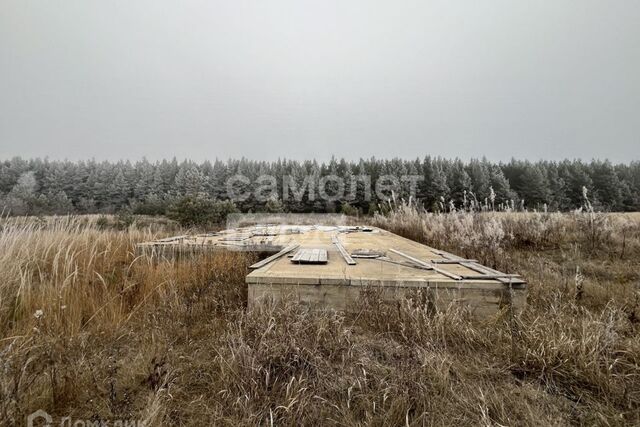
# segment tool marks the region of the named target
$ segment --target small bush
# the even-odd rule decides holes
[[[104,215],[100,215],[96,221],[96,227],[101,230],[105,230],[109,225],[109,221],[108,217]]]
[[[119,229],[126,229],[135,223],[135,217],[131,211],[127,209],[123,209],[117,214],[116,219],[116,227]]]
[[[358,216],[358,209],[347,202],[346,202],[341,205],[341,213],[348,216]]]

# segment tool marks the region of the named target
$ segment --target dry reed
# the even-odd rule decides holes
[[[373,291],[365,291],[354,315],[307,310],[291,301],[265,304],[247,312],[244,277],[253,257],[236,253],[223,253],[173,260],[135,256],[134,243],[163,235],[162,227],[151,228],[134,225],[122,231],[96,224],[97,218],[3,219],[0,235],[0,423],[7,425],[22,424],[25,416],[39,407],[58,417],[88,420],[138,419],[149,425],[312,425],[554,425],[577,424],[629,425],[640,423],[640,360],[638,271],[640,255],[640,218],[636,215],[609,215],[597,223],[596,244],[592,227],[584,229],[582,213],[474,213],[426,214],[407,205],[372,221],[402,235],[524,275],[530,283],[527,309],[517,316],[507,311],[476,324],[467,313],[455,308],[437,312],[417,293],[395,304],[383,304]],[[579,267],[581,296],[577,298],[576,271]]]

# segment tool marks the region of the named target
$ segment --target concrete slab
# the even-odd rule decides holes
[[[214,233],[165,239],[141,244],[137,248],[142,253],[150,251],[159,255],[221,250],[237,250],[275,253],[287,248],[286,252],[263,261],[246,277],[250,307],[266,298],[292,297],[309,306],[345,310],[357,303],[363,287],[382,289],[381,295],[387,300],[394,301],[412,291],[421,290],[429,294],[436,307],[443,307],[450,304],[464,304],[481,317],[494,313],[509,303],[518,310],[526,302],[526,283],[520,278],[498,272],[477,263],[410,240],[378,228],[345,226],[258,225]],[[326,263],[293,263],[291,257],[296,253],[295,248],[299,252],[314,249],[326,255]],[[368,258],[351,258],[350,254],[363,252],[383,253],[384,256]]]

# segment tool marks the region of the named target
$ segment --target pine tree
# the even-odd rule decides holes
[[[17,181],[5,199],[5,204],[4,208],[11,214],[16,215],[31,215],[39,213],[37,210],[38,206],[37,182],[36,181],[34,171],[29,171],[21,174]]]
[[[525,202],[525,206],[536,209],[541,209],[543,204],[549,204],[550,194],[549,185],[545,176],[540,167],[527,163],[522,174],[522,182],[525,183],[519,192],[522,200]]]
[[[595,192],[595,199],[610,210],[616,210],[622,208],[622,187],[615,170],[609,161],[595,161],[591,163],[591,178]]]
[[[461,206],[465,198],[465,193],[471,190],[472,182],[463,165],[462,161],[456,160],[451,170],[449,178],[450,186],[450,199],[454,202],[456,206]]]

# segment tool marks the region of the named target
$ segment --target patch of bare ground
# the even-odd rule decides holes
[[[517,271],[529,281],[528,306],[522,313],[503,312],[482,322],[473,322],[469,313],[455,309],[435,313],[419,292],[395,304],[383,304],[374,291],[366,290],[355,313],[309,312],[291,300],[247,311],[244,277],[254,258],[235,252],[172,261],[134,256],[134,243],[163,235],[162,228],[131,225],[122,231],[96,225],[96,218],[61,218],[43,223],[4,221],[0,235],[0,421],[6,425],[23,425],[26,415],[40,407],[56,417],[89,420],[137,419],[149,425],[454,425],[630,425],[640,423],[640,372],[639,301],[640,217],[608,214],[594,221],[583,214],[458,213],[430,215],[405,206],[386,216],[373,218],[375,225],[507,271]]]

